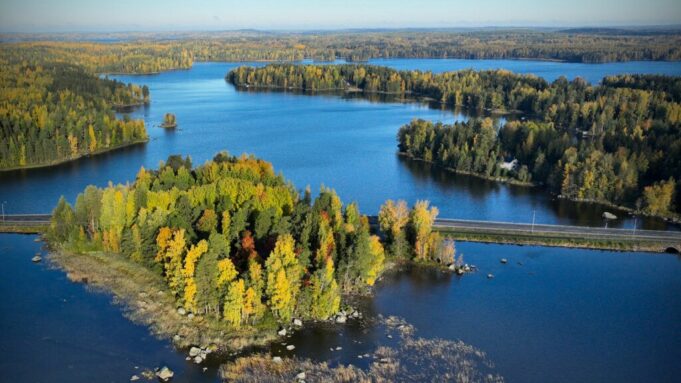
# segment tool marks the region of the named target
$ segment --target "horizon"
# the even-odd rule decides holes
[[[359,0],[333,1],[316,6],[305,0],[261,1],[256,4],[239,4],[233,1],[200,0],[195,4],[189,5],[178,0],[163,2],[157,0],[141,1],[122,0],[115,3],[100,1],[71,0],[66,2],[30,0],[8,0],[2,3],[0,17],[0,33],[114,33],[147,32],[210,32],[246,30],[287,32],[296,31],[335,31],[340,30],[397,29],[550,28],[558,29],[573,28],[626,28],[671,27],[681,25],[681,6],[673,0],[655,0],[646,5],[632,0],[619,1],[605,0],[598,2],[579,0],[566,4],[552,0],[535,4],[528,0],[507,4],[501,0],[487,0],[473,4],[458,1],[428,0],[424,2],[401,2],[397,4],[384,0],[363,4]]]

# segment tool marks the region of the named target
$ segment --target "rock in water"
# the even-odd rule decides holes
[[[140,379],[137,375],[132,375],[132,378],[131,376],[130,381],[136,381]]]
[[[286,349],[290,351],[295,349],[295,346],[293,345],[288,345],[287,344]]]
[[[346,323],[347,319],[347,317],[343,315],[338,315],[336,318],[335,322],[339,324],[341,324]]]
[[[194,357],[198,356],[201,352],[201,349],[197,347],[191,347],[189,352],[189,356],[193,358]]]
[[[494,275],[490,273],[490,274],[487,275],[487,278],[490,279],[494,278]]]
[[[162,367],[157,373],[156,371],[156,376],[161,380],[165,382],[169,380],[174,376],[174,372],[171,370],[166,366]]]
[[[282,329],[278,331],[278,335],[283,336],[285,336],[287,334],[287,330],[286,329]]]
[[[42,258],[40,255],[35,255],[31,260],[33,261],[31,262],[37,263],[41,262]]]
[[[297,318],[293,320],[293,324],[296,326],[300,327],[304,324],[303,323],[299,318],[298,320]]]
[[[607,212],[603,212],[602,217],[605,219],[609,220],[613,220],[617,219],[617,216],[611,213],[606,211]]]
[[[503,264],[506,264],[508,262],[506,258],[503,258],[499,261]]]

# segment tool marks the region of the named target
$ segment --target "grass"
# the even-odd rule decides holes
[[[224,323],[211,317],[197,315],[192,319],[177,313],[177,302],[161,277],[143,266],[132,261],[121,255],[98,252],[80,254],[58,251],[50,254],[50,260],[67,273],[67,277],[73,282],[86,283],[90,286],[113,294],[115,302],[123,305],[126,316],[134,322],[146,325],[150,328],[153,334],[160,338],[171,338],[179,334],[179,340],[174,343],[179,348],[186,348],[193,345],[205,347],[211,346],[221,352],[237,351],[247,347],[265,345],[276,338],[276,327],[270,323],[257,327],[251,327],[235,330]]]
[[[238,358],[220,367],[220,375],[224,381],[245,383],[250,382],[267,383],[272,382],[295,381],[298,374],[305,372],[305,382],[329,382],[333,383],[348,382],[435,382],[446,381],[466,383],[471,382],[499,383],[505,380],[494,372],[494,366],[482,351],[460,341],[414,337],[414,328],[403,320],[396,317],[381,318],[381,324],[389,332],[396,333],[400,341],[395,347],[378,346],[372,354],[368,369],[364,370],[352,365],[339,365],[331,368],[327,362],[315,362],[311,360],[294,357],[276,361],[268,354],[256,354]]]
[[[6,224],[0,223],[0,233],[7,233],[30,234],[42,234],[47,230],[48,226],[46,225],[22,225]]]

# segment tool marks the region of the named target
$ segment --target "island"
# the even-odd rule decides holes
[[[175,115],[171,113],[165,113],[163,122],[160,126],[163,128],[170,129],[177,127],[177,124]]]
[[[323,186],[314,200],[308,187],[302,195],[267,162],[251,156],[231,156],[223,151],[202,166],[193,167],[190,157],[172,156],[156,170],[141,169],[132,185],[89,186],[77,198],[73,207],[62,198],[54,210],[46,237],[53,252],[51,259],[66,271],[70,279],[99,286],[114,293],[128,305],[133,319],[150,326],[157,335],[172,339],[178,347],[203,345],[213,350],[231,351],[273,341],[282,327],[309,321],[331,320],[341,324],[351,312],[343,297],[369,292],[388,263],[407,262],[448,266],[452,272],[461,265],[463,259],[455,260],[454,243],[432,230],[437,210],[426,201],[419,201],[410,209],[404,201],[387,201],[379,213],[378,221],[385,240],[372,233],[368,217],[361,215],[355,202],[344,205],[332,189]]]

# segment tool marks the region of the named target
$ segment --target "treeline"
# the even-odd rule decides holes
[[[193,61],[192,53],[186,49],[173,43],[163,42],[141,42],[107,43],[42,41],[38,42],[0,43],[0,52],[5,57],[10,58],[14,61],[38,65],[48,62],[57,63],[70,63],[84,68],[91,73],[133,73],[137,74],[154,73],[176,69],[187,69],[191,68]]]
[[[117,119],[113,108],[117,106],[137,105],[149,102],[149,88],[99,78],[85,71],[82,67],[64,63],[45,63],[38,65],[3,60],[0,72],[0,159],[0,169],[45,165],[61,162],[127,144],[146,141],[147,135],[143,120]]]
[[[370,235],[368,218],[361,215],[355,202],[344,206],[333,190],[324,187],[313,201],[309,189],[301,197],[291,184],[275,173],[271,164],[253,157],[236,157],[221,153],[204,165],[193,168],[189,158],[172,156],[155,171],[141,169],[132,185],[111,185],[102,189],[90,186],[78,196],[73,208],[62,198],[54,211],[48,236],[53,244],[73,252],[100,251],[120,254],[157,273],[163,278],[181,306],[194,313],[222,321],[235,328],[271,320],[288,322],[292,317],[326,319],[340,310],[341,293],[363,291],[373,284],[381,273],[386,255],[378,236]],[[429,221],[421,223],[421,209],[415,209],[413,222],[420,222],[414,242],[406,242],[407,247],[427,236],[432,246],[441,246],[430,235]],[[428,254],[420,250],[416,253],[424,257]]]
[[[490,120],[473,119],[467,122],[458,122],[452,125],[415,120],[401,128],[398,134],[399,150],[411,157],[421,159],[462,173],[473,174],[493,179],[510,179],[525,183],[531,182],[545,185],[555,193],[567,198],[628,206],[646,214],[661,216],[673,216],[679,213],[681,184],[677,182],[681,157],[681,138],[678,125],[672,128],[657,123],[647,130],[648,136],[631,147],[619,146],[611,152],[600,142],[591,139],[577,140],[566,132],[558,131],[553,123],[525,121],[512,121],[505,124],[497,135]]]
[[[447,129],[424,122],[413,122],[399,133],[400,150],[414,157],[438,163],[461,172],[478,174],[488,177],[510,177],[518,181],[545,184],[566,198],[595,201],[640,208],[651,214],[666,215],[674,213],[681,204],[681,186],[675,183],[681,173],[681,104],[677,103],[679,78],[663,76],[630,75],[605,78],[603,85],[590,85],[580,78],[570,81],[562,77],[551,83],[532,75],[519,75],[504,70],[478,71],[466,70],[439,74],[417,71],[397,71],[389,68],[363,65],[317,66],[311,65],[274,64],[259,68],[239,67],[228,73],[227,80],[240,87],[255,87],[290,88],[314,91],[341,87],[360,90],[368,94],[378,92],[425,97],[436,100],[447,106],[467,108],[474,116],[488,112],[519,112],[533,120],[507,123],[498,136],[488,120],[461,123]],[[512,172],[498,166],[502,159],[516,160],[520,163]],[[672,198],[656,198],[654,191],[676,190]]]
[[[339,59],[358,62],[376,58],[447,58],[470,59],[539,59],[591,63],[640,60],[681,60],[681,34],[674,32],[654,34],[614,33],[549,32],[526,30],[488,31],[433,31],[374,31],[306,33],[215,32],[211,33],[142,34],[118,35],[107,43],[65,41],[42,41],[8,42],[0,44],[2,52],[29,60],[31,56],[42,55],[56,61],[74,62],[98,73],[150,73],[173,69],[189,69],[194,61],[299,61],[305,59],[328,61]],[[38,36],[45,40],[54,39],[56,36]],[[24,40],[36,40],[30,36]]]

